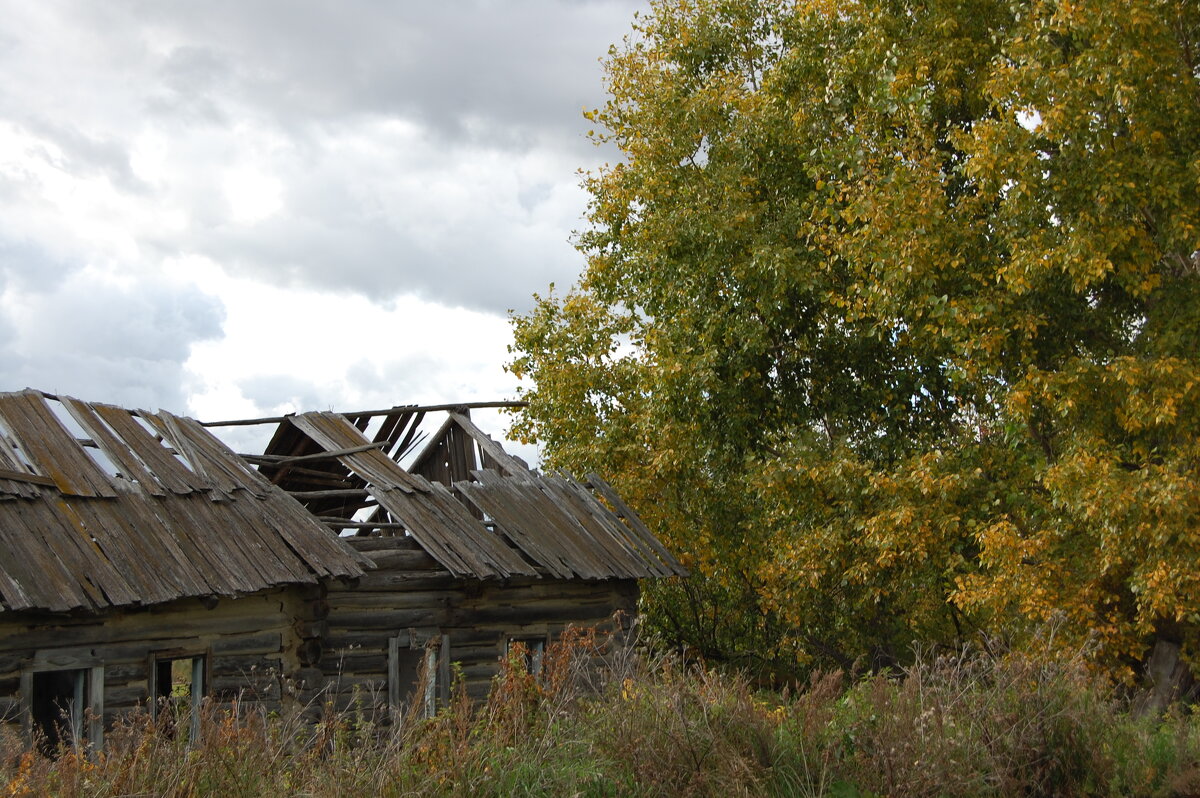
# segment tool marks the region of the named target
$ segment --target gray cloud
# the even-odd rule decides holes
[[[125,209],[100,209],[150,258],[203,253],[227,267],[277,283],[359,292],[384,302],[400,292],[496,313],[525,306],[549,281],[571,282],[581,263],[566,241],[585,206],[574,171],[597,158],[579,111],[603,100],[598,58],[627,31],[637,1],[544,0],[396,5],[367,0],[330,4],[212,0],[171,3],[129,0],[109,3],[11,4],[12,32],[0,50],[0,66],[9,78],[0,93],[0,117],[35,142],[26,156],[66,178],[105,182]],[[0,213],[13,209],[0,234],[11,239],[26,233],[12,217],[30,216],[28,228],[52,228],[61,200],[48,201],[45,180],[0,175]],[[232,219],[222,174],[251,168],[279,182],[282,206],[254,224]],[[139,146],[163,141],[159,162],[147,166]],[[165,226],[153,214],[171,214],[185,224]],[[75,260],[96,258],[81,240]]]
[[[460,363],[422,353],[415,353],[382,362],[365,358],[348,365],[343,381],[288,374],[264,374],[237,381],[243,396],[256,404],[264,415],[288,410],[332,409],[342,411],[379,409],[396,405],[440,403],[451,399],[464,402],[502,398],[491,393],[469,369],[464,372]],[[263,451],[271,428],[254,427],[227,427],[214,430],[233,447],[245,452]],[[501,411],[484,409],[471,412],[474,420],[496,440],[503,441],[512,419]],[[505,449],[536,465],[538,457],[535,447],[508,443]],[[421,425],[425,435],[432,434],[444,420],[444,414],[433,414]],[[350,388],[353,398],[346,393]]]
[[[501,313],[529,305],[531,293],[575,266],[567,244],[567,218],[558,227],[535,218],[520,204],[520,188],[490,201],[460,201],[455,196],[434,197],[419,185],[398,193],[371,184],[372,176],[364,174],[358,195],[350,193],[344,183],[327,181],[317,174],[289,185],[288,207],[282,214],[251,226],[228,225],[198,232],[188,246],[241,273],[250,272],[281,284],[314,285],[327,290],[360,292],[377,299],[386,299],[397,293],[410,293],[435,301]],[[372,205],[383,206],[377,213],[369,212]],[[548,197],[549,188],[538,189]]]
[[[0,312],[0,345],[7,350],[0,364],[0,389],[11,390],[27,386],[131,405],[185,409],[189,381],[183,367],[193,343],[220,336],[222,312],[219,301],[192,288],[156,280],[140,282],[135,289],[114,285],[79,272],[48,290],[11,292]]]
[[[567,241],[586,205],[574,171],[604,158],[587,140],[580,110],[603,102],[599,57],[626,32],[640,0],[541,0],[403,4],[356,0],[339,3],[121,0],[0,1],[6,22],[0,37],[0,351],[0,390],[28,385],[111,401],[181,409],[196,397],[227,390],[232,381],[212,372],[193,375],[185,364],[196,343],[223,339],[223,310],[234,298],[211,296],[179,264],[215,262],[226,275],[278,286],[369,298],[384,310],[409,297],[496,314],[528,307],[532,293],[574,279],[582,263]],[[236,381],[246,403],[269,407],[286,402],[340,404],[346,396],[376,398],[381,403],[493,398],[446,364],[420,359],[437,330],[403,328],[383,361],[351,364],[336,386],[314,378],[264,373]],[[452,355],[476,370],[500,370],[501,348],[484,359]],[[285,300],[260,312],[302,325]]]
[[[6,239],[0,236],[0,296],[6,291],[42,293],[53,291],[69,273],[77,269],[77,265],[71,264],[51,255],[36,245],[28,241]]]
[[[243,397],[252,402],[264,413],[276,413],[288,407],[301,410],[326,409],[346,410],[376,409],[397,404],[434,403],[441,401],[438,397],[451,396],[460,401],[497,397],[476,395],[479,385],[463,386],[461,364],[447,357],[439,358],[425,352],[418,351],[387,359],[360,359],[348,364],[344,373],[333,379],[321,374],[288,374],[269,371],[238,380],[237,386]]]
[[[243,396],[268,412],[274,412],[285,405],[304,410],[314,410],[327,409],[331,406],[327,389],[316,381],[293,375],[265,373],[238,381],[237,385]]]
[[[84,178],[101,178],[109,181],[123,190],[135,193],[144,193],[148,187],[135,176],[130,166],[129,152],[125,141],[115,137],[94,135],[70,123],[42,116],[28,118],[25,128],[32,134],[54,143],[59,151],[51,158],[59,168]]]
[[[582,142],[579,111],[600,98],[598,57],[627,31],[637,1],[567,2],[560,0],[529,0],[520,3],[466,2],[395,5],[368,0],[330,4],[299,4],[282,0],[249,4],[235,0],[171,3],[147,2],[130,6],[127,20],[141,26],[147,40],[188,41],[169,52],[162,68],[168,84],[182,95],[219,86],[221,93],[293,124],[356,115],[396,116],[420,120],[445,137],[482,137],[487,145],[557,141],[556,146]],[[95,25],[112,24],[111,12],[100,11]],[[489,123],[471,129],[474,118]]]

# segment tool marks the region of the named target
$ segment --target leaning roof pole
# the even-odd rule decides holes
[[[452,403],[433,405],[400,405],[385,409],[358,411],[335,411],[343,417],[372,417],[393,415],[399,412],[420,413],[477,409],[521,408],[529,404],[524,401],[491,401],[483,402]],[[291,415],[280,416],[200,422],[204,427],[245,426],[274,423],[278,424],[292,417]]]

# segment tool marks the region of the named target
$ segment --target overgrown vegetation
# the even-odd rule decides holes
[[[879,668],[904,663],[915,640],[954,649],[985,635],[1005,635],[1021,646],[1052,616],[1066,619],[1056,640],[1067,651],[1089,642],[1094,664],[1117,678],[1134,679],[1155,644],[1179,644],[1190,663],[1200,657],[1200,307],[1200,17],[1195,0],[929,0],[657,0],[606,61],[609,99],[589,114],[598,139],[621,148],[620,160],[586,177],[590,218],[577,243],[589,261],[580,282],[514,319],[513,373],[528,380],[514,430],[541,443],[548,466],[602,473],[694,571],[691,582],[649,586],[646,618],[668,636],[713,658],[782,673],[867,660]]]
[[[387,730],[355,712],[326,713],[315,726],[297,717],[267,717],[247,706],[204,712],[202,740],[193,745],[143,716],[131,718],[110,733],[102,755],[66,750],[54,760],[23,751],[10,739],[1,775],[4,796],[401,796],[450,795],[643,796],[997,796],[1022,795],[1173,796],[1200,791],[1200,728],[1188,714],[1137,717],[1117,694],[1087,672],[1078,659],[1038,661],[1022,654],[920,657],[902,672],[855,677],[838,672],[826,672],[783,694],[759,692],[744,678],[626,649],[602,652],[584,635],[551,646],[540,679],[527,674],[518,651],[497,679],[488,702],[473,709],[460,693],[438,717]]]

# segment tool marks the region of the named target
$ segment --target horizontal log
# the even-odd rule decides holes
[[[481,663],[497,663],[504,654],[504,649],[501,645],[483,646],[456,646],[452,644],[450,652],[451,661],[466,665]]]
[[[468,681],[481,681],[486,680],[490,681],[500,670],[500,665],[499,661],[492,661],[488,662],[482,662],[464,666],[460,669],[464,679]]]
[[[266,675],[277,675],[283,672],[282,663],[278,656],[250,655],[246,656],[214,656],[209,664],[210,670],[214,677],[230,675],[244,676],[248,678],[256,678]]]
[[[462,627],[447,626],[442,629],[449,637],[453,646],[465,646],[500,645],[504,637],[504,632],[486,628],[478,628],[474,626]]]
[[[19,672],[27,667],[32,658],[32,650],[23,650],[23,651],[7,653],[0,656],[0,675],[5,675]]]
[[[342,541],[361,552],[368,552],[382,550],[395,550],[399,549],[412,550],[422,550],[413,538],[402,535],[395,536],[365,537],[347,537]]]
[[[144,683],[147,677],[148,667],[147,658],[139,660],[121,663],[105,663],[105,685],[120,684],[135,681]]]
[[[349,488],[345,489],[314,490],[308,491],[287,491],[291,496],[299,500],[322,498],[353,497],[361,497],[370,495],[368,490],[364,488]]]
[[[461,412],[462,409],[485,409],[526,407],[528,403],[521,401],[499,401],[495,402],[474,402],[420,406],[416,405],[396,407],[386,409],[348,412],[339,413],[346,417],[371,417],[393,415],[404,413],[410,414],[449,411]],[[263,424],[278,424],[288,420],[288,416],[267,417],[218,421],[200,422],[203,426],[209,427],[258,425]],[[47,398],[54,398],[47,394]]]
[[[327,583],[330,595],[339,592],[382,590],[409,589],[417,590],[449,587],[459,582],[447,571],[406,571],[391,570],[380,572],[372,571],[359,578],[357,585],[353,586],[333,582]]]
[[[450,625],[485,624],[489,623],[519,625],[553,622],[586,624],[609,617],[611,613],[611,607],[603,604],[591,605],[581,605],[569,603],[555,604],[546,603],[533,605],[483,607],[471,609],[464,608],[453,610]]]
[[[383,441],[341,449],[324,451],[311,454],[290,456],[283,455],[246,454],[237,455],[252,462],[278,466],[296,463],[334,459],[339,457],[387,447],[389,442]]]
[[[148,692],[145,684],[137,685],[128,685],[117,687],[109,687],[106,680],[104,695],[104,705],[106,714],[120,712],[126,712],[139,706],[144,706],[148,698]]]
[[[331,662],[327,674],[328,679],[335,680],[343,676],[353,675],[358,676],[372,676],[376,678],[386,679],[388,670],[388,655],[386,650],[371,649],[348,652],[338,657],[336,662]]]
[[[636,595],[616,585],[604,582],[544,580],[539,582],[520,584],[498,584],[481,583],[478,590],[466,603],[490,604],[500,600],[509,603],[559,598],[570,598],[576,600],[586,600],[590,598],[601,601],[631,601],[636,599]]]
[[[325,639],[325,650],[322,661],[322,667],[327,667],[327,663],[334,662],[340,654],[358,648],[381,648],[385,650],[390,639],[400,634],[403,630],[383,629],[341,630],[333,629]]]
[[[0,625],[0,652],[60,646],[66,643],[79,646],[117,642],[178,638],[182,633],[191,636],[256,631],[271,627],[282,628],[288,620],[283,612],[282,591],[273,591],[269,594],[220,600],[214,609],[206,609],[197,601],[187,600],[146,611],[129,611],[77,618],[58,616],[22,616],[22,622]]]
[[[277,473],[271,475],[271,481],[274,483],[286,476],[292,484],[325,485],[334,486],[338,489],[345,488],[348,483],[345,477],[339,473],[307,467],[300,465],[282,466]]]
[[[31,667],[36,670],[63,669],[74,669],[90,667],[104,661],[101,657],[88,648],[73,647],[69,649],[40,649],[35,652],[32,660]]]
[[[280,653],[282,649],[282,635],[278,630],[225,636],[213,639],[210,645],[211,651],[214,656],[223,656]]]
[[[525,613],[532,616],[545,612],[554,613],[577,608],[585,617],[603,617],[611,615],[616,609],[622,608],[620,603],[614,600],[606,600],[591,596],[583,597],[553,596],[511,601],[506,597],[499,597],[494,601],[488,602],[466,601],[453,604],[456,613],[466,620],[464,626],[471,625],[470,617],[475,613],[482,619],[488,618],[488,613],[498,610],[510,610],[516,613]],[[554,617],[547,616],[546,620],[558,620]]]
[[[280,694],[280,684],[277,678],[267,677],[250,680],[237,676],[222,675],[218,676],[214,675],[212,679],[211,693],[218,700],[226,700],[235,698],[240,695],[253,700],[262,700],[268,698],[278,698]]]
[[[416,570],[420,571],[429,570],[445,570],[432,556],[421,550],[402,550],[367,551],[367,556],[375,563],[377,571],[388,570]]]
[[[317,516],[317,520],[326,525],[332,528],[355,529],[407,529],[406,525],[400,523],[371,521],[354,521],[335,516]]]
[[[84,649],[92,653],[94,660],[106,664],[126,663],[130,664],[146,662],[150,655],[156,652],[191,651],[199,653],[206,648],[206,641],[192,637],[177,637],[151,640],[127,642],[96,646]]]
[[[383,591],[353,591],[341,592],[331,596],[329,603],[330,611],[381,608],[442,608],[457,604],[461,599],[461,594],[451,589],[438,590],[404,591],[399,590]]]
[[[449,617],[449,610],[434,608],[421,608],[392,610],[380,608],[366,611],[349,611],[332,608],[327,621],[331,630],[336,629],[348,632],[358,629],[370,630],[381,629],[395,630],[392,634],[398,634],[400,630],[412,627],[438,627],[444,625]]]

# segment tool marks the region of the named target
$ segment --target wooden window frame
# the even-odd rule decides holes
[[[172,649],[151,652],[148,658],[147,675],[148,700],[151,717],[157,719],[159,712],[159,666],[163,663],[185,660],[191,660],[191,673],[189,741],[198,741],[200,737],[200,713],[204,697],[210,694],[211,676],[211,649]],[[195,688],[199,681],[199,690]]]
[[[421,715],[427,718],[435,716],[439,708],[447,705],[449,700],[450,664],[450,636],[439,630],[424,630],[411,629],[389,639],[387,667],[388,705],[397,721],[401,720],[401,715],[406,708],[399,678],[401,651],[424,650],[424,658],[421,672],[425,675],[424,694],[421,699]]]
[[[505,658],[511,655],[514,644],[523,644],[526,648],[526,666],[528,674],[540,678],[544,669],[544,657],[550,643],[550,636],[546,634],[510,634],[505,637]]]
[[[32,745],[34,741],[33,702],[34,675],[38,673],[61,672],[77,672],[74,698],[72,704],[70,726],[82,733],[82,740],[73,735],[71,742],[76,749],[88,746],[97,751],[103,749],[104,727],[104,664],[93,656],[70,650],[39,650],[35,654],[32,664],[21,671],[19,684],[22,731],[26,741]]]

